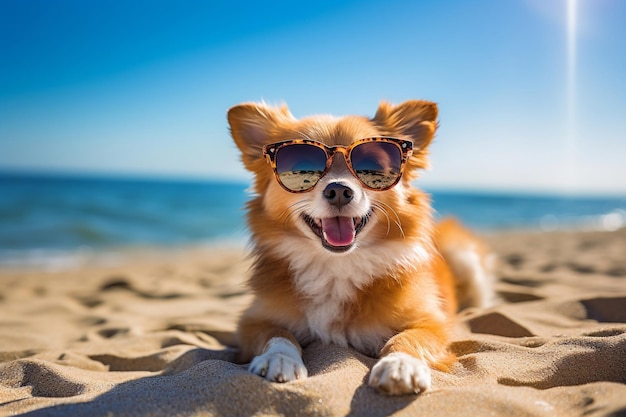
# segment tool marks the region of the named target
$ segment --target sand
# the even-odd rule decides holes
[[[500,258],[497,289],[502,303],[489,309],[462,311],[451,348],[460,359],[449,374],[434,371],[433,390],[417,396],[386,397],[363,384],[375,360],[349,349],[315,343],[303,350],[310,378],[286,384],[269,383],[247,372],[245,365],[234,363],[233,332],[237,316],[250,300],[244,286],[247,265],[242,248],[209,248],[161,253],[127,253],[112,266],[92,262],[68,271],[0,270],[0,415],[57,416],[141,416],[348,415],[418,415],[591,416],[626,415],[626,229],[610,232],[503,233],[486,237]]]

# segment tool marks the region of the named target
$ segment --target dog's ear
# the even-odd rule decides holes
[[[228,112],[227,116],[230,127],[231,134],[242,155],[242,160],[247,169],[254,170],[255,162],[263,159],[262,152],[263,145],[272,142],[272,137],[279,127],[294,120],[286,105],[279,107],[268,106],[263,103],[244,103],[231,108]]]
[[[408,136],[413,140],[415,148],[426,148],[431,142],[437,127],[437,120],[438,112],[437,105],[433,102],[418,100],[411,100],[395,106],[387,102],[381,102],[373,119],[376,124],[390,135],[397,135]]]
[[[429,146],[434,136],[437,126],[438,109],[436,104],[432,102],[420,100],[410,100],[395,106],[387,102],[381,102],[375,115],[372,120],[385,135],[408,137],[413,141],[413,156],[410,161],[411,168],[428,168],[427,151]]]

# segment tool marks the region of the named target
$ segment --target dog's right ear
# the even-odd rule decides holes
[[[262,160],[262,146],[271,142],[279,127],[295,120],[289,111],[286,105],[275,107],[269,106],[262,103],[245,103],[232,107],[228,112],[228,120],[232,137],[240,150],[243,163],[248,170],[254,171],[255,162]]]

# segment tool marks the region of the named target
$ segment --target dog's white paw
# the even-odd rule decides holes
[[[274,382],[288,382],[293,380],[306,378],[308,373],[297,348],[288,339],[277,337],[270,340],[264,353],[254,358],[250,364],[249,371]]]
[[[431,372],[429,367],[424,361],[402,352],[394,352],[380,359],[372,369],[369,380],[369,385],[386,394],[393,395],[414,394],[429,389],[431,385]]]

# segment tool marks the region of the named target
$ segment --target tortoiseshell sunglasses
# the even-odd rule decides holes
[[[388,137],[373,137],[359,140],[347,146],[329,146],[313,140],[299,139],[285,141],[264,145],[263,154],[273,170],[278,183],[287,191],[297,193],[310,191],[329,170],[335,153],[341,153],[344,157],[350,171],[367,189],[381,191],[389,189],[399,182],[406,162],[412,152],[413,145],[411,141]]]

